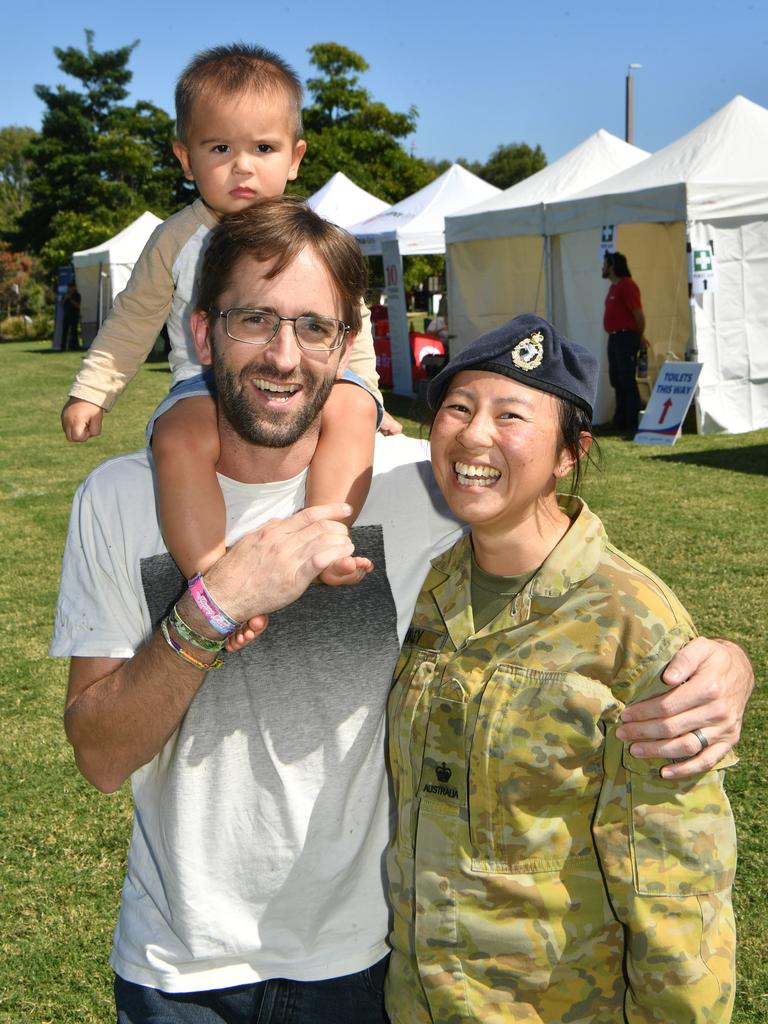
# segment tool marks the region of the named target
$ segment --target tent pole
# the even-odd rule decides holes
[[[552,262],[551,244],[552,240],[550,235],[544,234],[544,261],[545,277],[546,299],[546,317],[551,324],[554,320],[553,271]]]
[[[102,323],[102,295],[103,281],[102,270],[103,264],[100,260],[98,271],[97,307],[97,317],[96,315],[97,333],[100,328]]]
[[[696,299],[693,293],[692,279],[690,273],[690,264],[692,247],[691,242],[691,221],[686,221],[686,271],[688,279],[690,326],[690,335],[685,354],[686,361],[693,362],[699,362],[699,357],[696,333]],[[702,434],[702,420],[701,411],[698,399],[698,387],[695,393],[693,402],[696,419],[696,426],[697,434]]]

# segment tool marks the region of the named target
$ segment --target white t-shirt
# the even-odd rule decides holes
[[[181,723],[161,752],[132,776],[134,827],[111,961],[117,974],[129,981],[175,993],[224,987],[279,977],[316,981],[362,970],[385,955],[389,916],[384,894],[383,855],[392,823],[384,757],[385,710],[391,675],[429,560],[455,540],[459,532],[436,489],[423,444],[400,436],[378,440],[371,493],[353,532],[357,550],[373,559],[375,571],[356,587],[312,587],[292,606],[272,614],[266,633],[206,678]],[[151,472],[143,451],[104,463],[85,482],[76,495],[64,560],[52,655],[129,658],[183,588],[184,580],[163,545],[156,520]],[[228,510],[228,544],[270,518],[287,516],[303,505],[306,474],[281,483],[252,486],[221,478]]]

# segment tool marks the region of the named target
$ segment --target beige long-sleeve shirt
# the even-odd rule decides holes
[[[200,198],[193,204],[167,219],[151,235],[135,266],[127,286],[116,298],[112,309],[83,360],[69,394],[93,403],[109,411],[147,358],[163,325],[167,326],[171,347],[169,359],[174,384],[200,373],[201,367],[195,352],[190,325],[190,317],[195,308],[197,273],[208,235],[218,220]],[[351,351],[350,369],[359,375],[380,401],[369,312],[363,305],[363,324]]]

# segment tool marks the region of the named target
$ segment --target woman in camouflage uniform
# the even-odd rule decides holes
[[[398,832],[388,852],[390,892],[395,915],[386,1002],[393,1024],[436,1024],[530,1022],[582,1024],[727,1022],[734,995],[734,924],[729,892],[735,868],[735,830],[719,769],[676,783],[662,779],[658,762],[638,761],[614,734],[624,705],[663,691],[660,674],[672,655],[696,633],[686,610],[660,580],[611,545],[598,518],[577,497],[557,498],[556,483],[576,468],[591,444],[590,423],[598,368],[593,357],[537,317],[523,316],[472,343],[433,380],[429,397],[433,408],[432,457],[435,475],[454,513],[469,522],[472,533],[436,561],[424,585],[400,659],[390,703],[390,757],[398,808]]]

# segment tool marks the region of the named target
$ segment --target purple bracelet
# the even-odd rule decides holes
[[[209,593],[201,574],[197,574],[188,580],[188,589],[197,607],[212,627],[223,636],[229,636],[239,628],[240,623],[235,621],[221,609]]]

